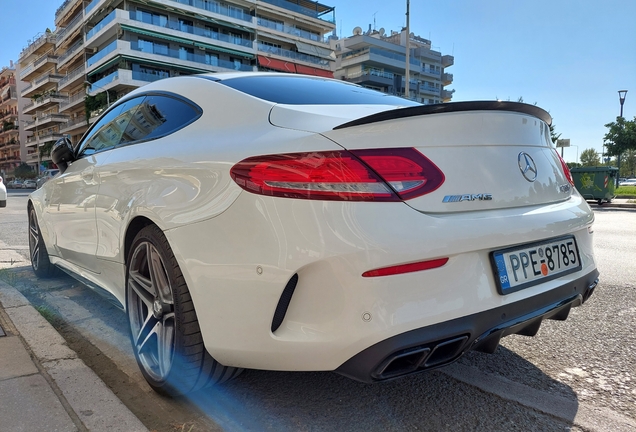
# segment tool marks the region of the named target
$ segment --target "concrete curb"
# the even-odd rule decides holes
[[[0,280],[0,304],[24,342],[43,370],[42,372],[57,388],[63,406],[73,411],[69,416],[79,418],[88,431],[144,431],[148,430],[141,422],[82,360],[67,345],[64,339],[44,318],[19,291]]]

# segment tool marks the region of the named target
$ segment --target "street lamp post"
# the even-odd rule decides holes
[[[88,81],[84,81],[84,84],[91,89],[94,87],[101,89],[106,92],[107,100],[107,105],[106,109],[107,108],[110,106],[109,91],[100,86],[98,86]]]
[[[620,108],[620,116],[622,120],[623,118],[623,107],[626,96],[626,94],[628,90],[619,90],[618,92],[619,96]],[[616,180],[616,186],[618,187],[620,176],[621,153],[619,153],[617,157],[617,161],[618,173]]]

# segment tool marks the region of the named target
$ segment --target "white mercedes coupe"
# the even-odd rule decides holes
[[[574,188],[569,170],[550,142],[550,114],[535,106],[512,102],[484,101],[423,105],[336,80],[289,74],[234,73],[177,77],[154,82],[129,93],[106,110],[74,146],[65,138],[55,144],[51,157],[61,172],[30,195],[28,204],[30,253],[34,272],[44,278],[60,269],[118,302],[127,313],[135,355],[143,375],[155,390],[169,394],[184,393],[236,377],[243,368],[289,371],[333,371],[364,382],[376,382],[447,365],[471,349],[493,353],[502,337],[510,334],[535,335],[544,319],[565,320],[571,308],[585,303],[599,280],[593,252],[593,212]]]

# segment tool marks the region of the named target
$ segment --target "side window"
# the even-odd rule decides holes
[[[142,97],[134,98],[112,109],[101,118],[98,121],[84,138],[78,154],[83,155],[89,155],[99,151],[105,150],[113,147],[119,143],[131,119],[145,98],[143,95]]]
[[[138,108],[130,120],[121,140],[122,143],[141,140],[147,140],[161,137],[167,135],[180,129],[197,119],[200,115],[200,111],[192,105],[184,101],[172,97],[161,95],[150,95],[145,98],[143,102]]]

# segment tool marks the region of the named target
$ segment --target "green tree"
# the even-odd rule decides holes
[[[616,120],[617,121],[606,124],[605,125],[609,130],[604,137],[604,142],[607,149],[606,154],[610,156],[617,156],[629,150],[636,150],[636,118],[630,121],[618,116]]]
[[[31,167],[24,162],[22,162],[19,166],[15,168],[14,173],[14,177],[19,178],[33,178],[37,175],[35,173],[31,168]]]
[[[580,156],[580,161],[582,166],[599,166],[601,161],[599,156],[594,148],[590,148],[583,151]]]

